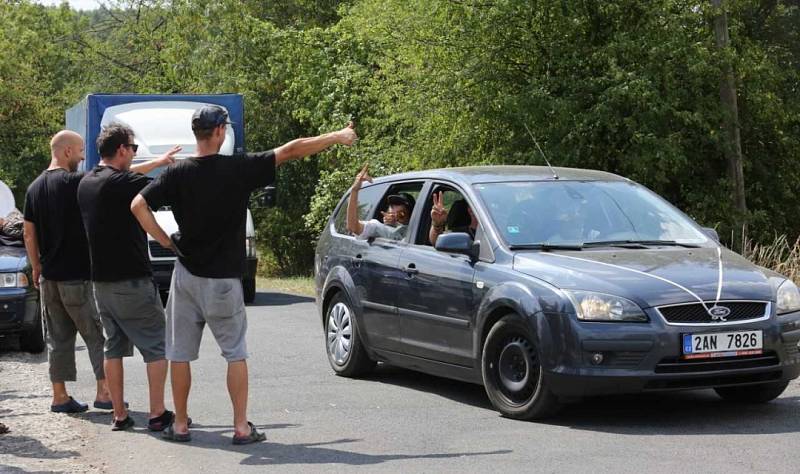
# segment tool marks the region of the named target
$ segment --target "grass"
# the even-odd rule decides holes
[[[800,283],[800,238],[791,244],[785,235],[776,236],[773,242],[764,244],[755,242],[743,235],[742,238],[742,255],[749,260],[760,266],[771,269],[791,279],[797,283]]]
[[[257,277],[256,285],[259,290],[264,290],[313,297],[315,294],[315,286],[313,277]]]

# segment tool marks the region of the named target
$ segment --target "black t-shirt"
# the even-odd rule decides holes
[[[141,192],[152,210],[170,205],[180,231],[180,238],[177,244],[182,256],[179,261],[194,275],[209,278],[241,278],[244,272],[246,212],[250,194],[254,189],[273,183],[275,176],[275,156],[273,151],[229,156],[215,155],[181,160],[168,168]]]
[[[78,188],[78,200],[90,247],[91,277],[93,281],[118,281],[151,276],[152,272],[147,250],[147,239],[146,234],[130,211],[131,200],[151,181],[144,175],[128,171],[121,171],[108,166],[97,166],[82,179]]]
[[[24,219],[35,224],[42,268],[42,274],[45,279],[56,281],[89,280],[89,250],[77,200],[77,188],[84,173],[70,172],[62,168],[44,171],[29,187],[26,194],[24,210]]]

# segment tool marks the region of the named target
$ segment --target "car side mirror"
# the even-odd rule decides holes
[[[706,227],[701,228],[707,235],[708,236],[716,242],[719,243],[720,241],[719,235],[715,229]]]
[[[275,186],[267,186],[253,195],[251,199],[251,203],[253,207],[264,208],[268,208],[275,207],[277,203],[277,191]]]
[[[479,255],[479,244],[473,241],[468,233],[454,232],[439,235],[436,241],[435,248],[438,251],[467,255],[473,261],[477,260]]]

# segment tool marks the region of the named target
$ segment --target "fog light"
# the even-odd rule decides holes
[[[603,354],[601,353],[596,353],[591,356],[591,363],[594,365],[599,365],[603,362],[604,358]]]

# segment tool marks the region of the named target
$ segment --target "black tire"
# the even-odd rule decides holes
[[[254,301],[256,294],[256,281],[254,277],[252,278],[246,278],[242,280],[243,291],[244,299],[245,303],[251,303]]]
[[[36,322],[33,328],[25,333],[20,338],[20,348],[24,351],[35,354],[42,353],[46,347],[46,327],[43,322],[43,316],[41,311],[37,311]]]
[[[529,420],[546,418],[555,415],[560,407],[557,397],[549,390],[548,382],[540,363],[540,356],[534,342],[535,338],[527,324],[517,314],[510,314],[499,320],[490,330],[483,348],[481,363],[483,381],[486,392],[493,406],[505,416],[516,419]]]
[[[328,306],[325,317],[325,347],[329,362],[332,368],[337,375],[348,377],[358,377],[369,373],[375,367],[376,362],[370,359],[360,337],[353,308],[349,301],[343,293],[337,293],[331,300]],[[346,317],[341,311],[346,312]]]
[[[718,387],[713,390],[722,398],[727,401],[739,403],[753,403],[751,404],[765,403],[773,400],[781,395],[787,387],[789,383],[788,381],[775,382],[755,385],[724,387]]]

